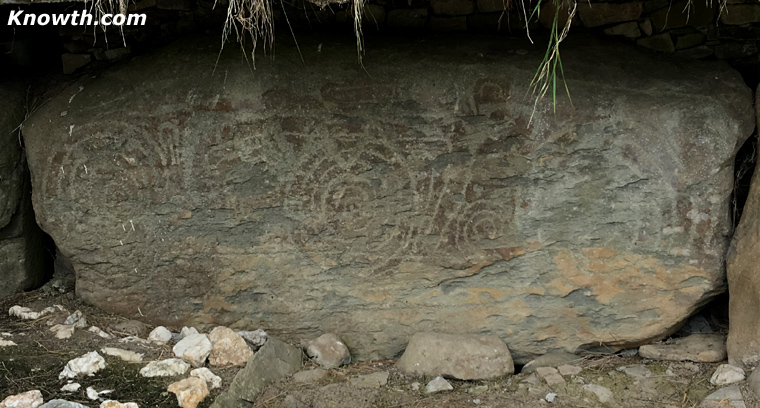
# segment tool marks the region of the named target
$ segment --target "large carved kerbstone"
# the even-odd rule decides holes
[[[225,51],[217,63],[218,45],[215,38],[178,44],[74,84],[37,111],[24,127],[39,220],[76,267],[78,294],[102,308],[164,324],[220,324],[264,329],[296,341],[326,332],[338,333],[357,358],[397,356],[415,331],[490,333],[504,338],[518,363],[546,350],[630,346],[662,337],[723,287],[733,156],[753,128],[752,97],[739,75],[724,64],[685,64],[648,57],[628,48],[585,43],[563,48],[563,61],[573,98],[573,107],[561,97],[556,113],[542,104],[529,125],[533,105],[525,90],[544,52],[543,45],[530,48],[526,56],[514,51],[529,46],[504,39],[464,39],[396,44],[368,43],[363,69],[355,62],[355,44],[328,39],[299,41],[306,65],[293,47],[279,45],[274,61],[260,57],[256,71],[243,64],[238,50]]]

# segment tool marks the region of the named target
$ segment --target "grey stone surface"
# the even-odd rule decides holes
[[[660,344],[644,345],[639,348],[639,353],[642,358],[658,360],[683,361],[708,362],[718,362],[726,359],[726,339],[724,335],[720,334],[695,334],[682,338],[678,338],[667,344]]]
[[[578,363],[582,361],[582,357],[571,353],[563,352],[549,352],[530,361],[521,368],[521,373],[533,373],[537,368],[544,367],[557,367],[561,365]]]
[[[669,33],[663,33],[648,37],[641,38],[637,40],[637,44],[641,47],[649,49],[660,52],[671,53],[675,52],[675,46]]]
[[[475,11],[475,0],[431,0],[430,5],[434,14],[457,16],[468,15]]]
[[[270,337],[257,353],[253,355],[244,368],[237,373],[228,390],[218,396],[210,408],[237,408],[248,407],[251,403],[266,386],[299,370],[302,363],[300,350],[276,338]]]
[[[594,384],[587,384],[583,385],[582,389],[588,393],[595,395],[600,402],[604,404],[612,402],[614,398],[612,391],[606,387]]]
[[[18,208],[25,172],[23,166],[23,154],[19,140],[19,133],[15,130],[24,118],[25,92],[24,88],[15,84],[2,82],[0,86],[0,229],[7,226]]]
[[[44,255],[38,252],[41,248],[39,230],[36,226],[32,209],[30,188],[27,178],[26,163],[20,142],[20,135],[17,129],[24,119],[25,109],[26,88],[22,80],[16,83],[0,82],[0,296],[34,288],[42,284],[43,264]]]
[[[351,355],[347,347],[339,337],[332,333],[326,333],[314,339],[307,341],[303,344],[303,348],[307,356],[319,364],[326,367],[338,367],[346,364],[350,364],[351,360]]]
[[[760,396],[760,369],[756,369],[747,377],[747,384],[748,388],[752,391],[756,398]]]
[[[79,403],[58,399],[54,399],[47,402],[38,408],[89,408]]]
[[[514,373],[514,366],[509,349],[502,340],[495,336],[484,336],[425,332],[415,334],[411,339],[402,357],[397,361],[396,366],[402,373],[410,375],[432,377],[440,375],[465,380],[488,379],[496,378]]]
[[[663,7],[651,13],[649,17],[652,23],[655,33],[687,26],[698,27],[704,27],[715,23],[715,19],[718,12],[718,4],[709,2],[691,2],[688,0],[679,0],[668,3]]]
[[[699,406],[698,408],[746,408],[746,404],[740,389],[738,386],[732,386],[728,387],[722,388],[712,393],[706,397]]]
[[[24,128],[39,219],[77,270],[77,295],[102,308],[141,319],[135,304],[152,312],[145,319],[161,325],[224,325],[241,330],[263,326],[294,343],[335,329],[357,359],[397,357],[415,331],[492,333],[506,341],[519,363],[553,350],[615,349],[661,339],[723,288],[734,153],[754,129],[751,94],[738,73],[719,62],[687,63],[645,55],[620,44],[604,44],[577,34],[563,43],[562,60],[574,104],[560,95],[555,114],[550,101],[540,104],[529,127],[533,104],[523,97],[546,48],[526,41],[463,36],[419,42],[377,38],[359,67],[354,42],[313,37],[299,41],[308,70],[294,47],[278,43],[276,60],[258,64],[254,76],[235,49],[225,50],[218,62],[218,40],[190,39],[74,83],[35,112]]]
[[[725,11],[720,14],[720,19],[724,24],[733,25],[745,25],[760,22],[760,5],[754,4],[728,4]]]
[[[627,21],[637,20],[643,10],[643,6],[641,2],[632,1],[623,3],[602,3],[580,2],[578,5],[578,13],[583,24],[587,27],[591,28],[609,24]]]

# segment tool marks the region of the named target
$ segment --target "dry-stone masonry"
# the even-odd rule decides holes
[[[239,50],[229,50],[218,59],[217,39],[186,41],[74,83],[35,112],[24,127],[38,220],[71,259],[77,273],[77,294],[104,309],[170,326],[216,324],[242,329],[266,328],[294,342],[326,332],[338,333],[358,359],[398,356],[415,331],[495,334],[505,341],[519,364],[547,351],[631,347],[664,337],[724,287],[733,156],[754,127],[752,97],[739,75],[723,63],[687,64],[576,36],[567,41],[562,57],[574,105],[560,95],[555,115],[550,104],[540,104],[534,115],[525,90],[546,50],[522,41],[462,37],[427,41],[423,44],[374,41],[362,68],[355,63],[355,44],[317,37],[299,42],[306,65],[294,48],[279,44],[276,59],[258,59],[255,72],[240,61]]]

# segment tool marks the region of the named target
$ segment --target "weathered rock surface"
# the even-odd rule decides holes
[[[536,372],[550,387],[567,383],[557,369],[553,367],[540,367],[536,369]]]
[[[39,228],[35,223],[25,157],[21,146],[17,129],[25,116],[26,87],[21,83],[11,83],[0,81],[0,296],[6,295],[40,286],[44,281],[44,258]]]
[[[266,341],[268,335],[265,331],[261,329],[250,331],[240,331],[236,334],[240,335],[253,350],[258,350]]]
[[[521,370],[521,373],[531,373],[540,367],[557,367],[564,364],[582,362],[582,357],[571,353],[563,352],[550,352],[534,359],[525,364]]]
[[[410,375],[431,377],[441,375],[463,380],[490,379],[514,373],[514,366],[509,349],[502,340],[494,336],[463,335],[427,332],[414,334],[402,356],[395,365],[402,372]]]
[[[39,389],[30,391],[15,395],[8,396],[0,402],[0,408],[36,408],[43,404],[43,397]]]
[[[143,358],[144,354],[118,348],[109,347],[101,348],[101,352],[107,355],[117,357],[126,362],[131,363],[141,363]]]
[[[744,370],[738,367],[728,364],[721,364],[715,371],[710,379],[710,383],[714,385],[725,385],[734,383],[745,380],[745,374]]]
[[[95,351],[93,351],[76,358],[68,361],[64,369],[59,375],[59,379],[69,378],[74,378],[81,375],[90,376],[106,367],[106,363],[103,357]]]
[[[203,367],[194,369],[190,372],[190,376],[197,377],[201,379],[205,382],[209,389],[221,388],[222,384],[222,380],[221,377],[217,376],[208,368]]]
[[[749,389],[754,393],[755,397],[760,397],[760,370],[756,369],[748,376],[747,380],[747,384]]]
[[[54,399],[40,406],[39,408],[89,408],[78,403],[60,399]]]
[[[158,326],[149,333],[147,340],[153,341],[165,344],[172,340],[172,334],[166,327],[162,326]]]
[[[105,400],[100,404],[99,408],[139,408],[138,404],[134,402],[127,402],[123,403],[115,400]]]
[[[195,367],[199,367],[203,365],[208,357],[212,349],[212,344],[206,334],[192,334],[185,337],[176,344],[172,349],[176,357],[182,358],[190,363]]]
[[[190,377],[173,383],[168,386],[167,391],[175,394],[179,405],[182,408],[194,408],[208,396],[209,392],[206,382],[202,379],[197,377]]]
[[[649,359],[677,361],[714,362],[718,362],[726,359],[726,351],[725,336],[720,334],[694,334],[689,336],[675,339],[668,344],[660,344],[644,345],[639,348],[639,353],[641,357]]]
[[[613,393],[609,388],[602,386],[594,384],[587,384],[583,385],[582,389],[590,394],[595,395],[600,402],[605,404],[613,401],[614,397]]]
[[[181,359],[176,358],[167,359],[158,361],[152,361],[140,370],[140,375],[145,377],[168,376],[173,376],[182,375],[190,369],[190,364]]]
[[[729,362],[736,364],[744,364],[750,361],[753,366],[760,363],[760,321],[757,317],[760,313],[760,263],[758,259],[760,252],[760,161],[753,174],[749,192],[739,224],[736,229],[729,251],[727,266],[728,283],[731,293],[729,300],[729,316],[730,324],[727,345]],[[758,121],[760,124],[760,104],[758,104]]]
[[[427,384],[425,388],[425,393],[429,394],[438,392],[447,391],[453,390],[453,386],[441,376],[436,377]]]
[[[326,367],[338,367],[351,362],[351,356],[347,347],[338,336],[332,333],[326,333],[314,339],[305,342],[302,346],[307,356],[319,364]]]
[[[299,370],[302,363],[300,350],[275,338],[269,338],[262,348],[249,360],[245,367],[238,372],[227,391],[218,396],[210,408],[241,408],[250,406],[250,401],[255,401],[257,396],[266,386]]]
[[[746,406],[741,390],[738,386],[730,386],[728,387],[722,388],[708,395],[699,406],[699,408],[746,408]]]
[[[209,365],[218,366],[224,367],[229,366],[244,366],[254,353],[243,338],[227,327],[220,326],[215,328],[209,333],[208,338],[211,343],[212,348],[209,357]]]
[[[573,36],[563,45],[562,60],[574,105],[559,97],[556,116],[549,103],[540,105],[529,128],[532,105],[522,97],[546,49],[523,42],[485,39],[429,40],[424,45],[377,40],[363,61],[371,76],[355,63],[355,44],[312,37],[300,45],[309,68],[303,69],[297,50],[280,43],[275,61],[259,65],[253,77],[236,50],[225,50],[217,65],[218,42],[193,39],[118,66],[95,78],[85,77],[38,109],[24,126],[38,220],[77,269],[77,294],[101,308],[139,318],[135,305],[151,311],[150,323],[170,325],[218,324],[245,330],[260,324],[294,342],[337,328],[358,359],[397,356],[413,333],[421,331],[492,333],[507,341],[520,363],[551,350],[633,347],[665,336],[722,287],[734,153],[753,130],[752,98],[740,75],[722,63],[687,64],[642,54],[632,49]]]

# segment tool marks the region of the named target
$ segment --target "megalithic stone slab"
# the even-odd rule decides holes
[[[562,61],[573,104],[559,94],[555,111],[548,100],[535,110],[525,92],[545,52],[543,44],[463,35],[420,43],[389,38],[372,40],[362,66],[356,63],[354,38],[320,37],[298,39],[306,67],[294,46],[279,43],[275,60],[260,58],[253,72],[230,46],[220,57],[217,38],[192,38],[80,80],[35,111],[24,126],[38,220],[77,269],[77,295],[102,308],[157,325],[207,327],[222,325],[238,330],[264,329],[294,344],[327,332],[338,333],[356,360],[398,357],[415,332],[494,334],[506,342],[518,365],[548,351],[608,350],[637,347],[670,334],[692,313],[725,288],[725,263],[735,153],[754,128],[752,96],[738,72],[718,61],[683,62],[574,34],[563,44]]]
[[[735,364],[756,366],[760,361],[760,321],[758,317],[760,313],[760,160],[751,180],[749,193],[743,210],[742,217],[736,230],[728,254],[727,268],[728,282],[730,291],[729,304],[729,331],[726,345],[729,362]],[[758,123],[760,123],[760,104],[756,105],[758,116]]]
[[[245,367],[238,372],[227,391],[219,395],[210,408],[237,408],[250,407],[264,387],[299,370],[302,364],[302,355],[301,350],[270,336],[264,345],[249,360]]]
[[[26,111],[26,87],[22,81],[10,82],[0,81],[0,296],[34,288],[44,283],[44,259],[46,255],[42,251],[41,233],[35,222],[31,199],[31,188],[28,177],[25,158],[18,129],[24,119]]]

